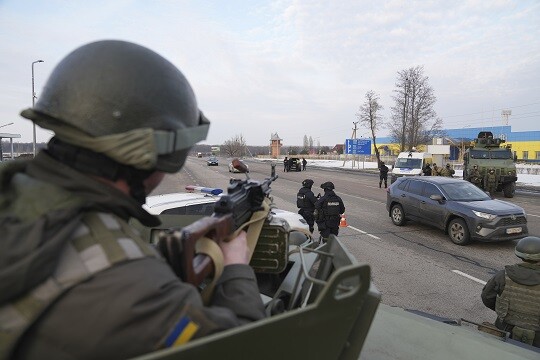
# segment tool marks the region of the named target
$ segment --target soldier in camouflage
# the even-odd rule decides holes
[[[433,163],[433,165],[431,173],[432,176],[438,176],[442,175],[440,174],[441,168],[440,170],[436,163]]]
[[[499,329],[510,332],[513,339],[535,346],[540,348],[540,238],[529,236],[520,240],[515,248],[515,255],[524,261],[518,264],[505,266],[505,269],[498,272],[487,282],[482,291],[481,297],[484,305],[497,312],[497,318],[495,324]]]
[[[455,175],[455,170],[450,167],[450,164],[446,164],[446,166],[442,169],[440,171],[440,176],[453,177],[454,173]]]
[[[489,192],[489,194],[493,197],[496,191],[497,187],[497,177],[495,173],[495,169],[494,168],[490,168],[484,179],[484,189]]]
[[[482,185],[482,175],[481,175],[477,165],[474,165],[473,168],[468,175],[468,176],[467,180],[472,183],[478,187],[481,187]]]
[[[210,123],[199,109],[192,88],[182,73],[169,61],[149,49],[129,42],[107,40],[84,45],[66,56],[54,69],[35,107],[23,111],[21,115],[56,134],[34,159],[5,162],[0,167],[0,235],[2,243],[0,254],[0,359],[122,359],[135,357],[160,349],[179,345],[196,338],[251,322],[266,317],[253,269],[249,265],[249,252],[245,232],[220,246],[225,265],[209,304],[204,304],[197,288],[180,280],[160,254],[129,225],[129,219],[136,219],[146,226],[157,227],[161,221],[142,207],[146,197],[162,180],[166,173],[176,173],[181,169],[192,146],[206,137]]]

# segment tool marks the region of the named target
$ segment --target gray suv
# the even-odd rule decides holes
[[[424,177],[400,177],[387,190],[387,202],[386,207],[393,223],[398,226],[404,225],[407,220],[419,221],[436,227],[448,234],[452,242],[459,245],[467,245],[471,240],[488,241],[501,241],[517,239],[524,237],[528,234],[526,214],[522,208],[509,202],[493,199],[478,187],[465,180],[445,177],[428,176]]]

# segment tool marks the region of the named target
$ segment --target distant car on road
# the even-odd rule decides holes
[[[241,171],[237,169],[233,166],[232,160],[229,164],[229,172],[235,173],[239,173]],[[240,160],[239,161],[246,167],[248,174],[249,172],[249,167],[244,161]]]
[[[502,241],[522,238],[528,234],[526,213],[521,207],[505,201],[493,199],[478,187],[465,180],[446,177],[426,177],[399,177],[387,190],[387,200],[386,207],[393,223],[398,226],[404,225],[407,220],[419,221],[436,227],[446,232],[453,243],[460,245],[467,245],[471,240],[486,241]]]
[[[289,169],[289,171],[300,171],[302,170],[302,166],[301,159],[299,158],[291,158],[291,165]]]
[[[208,166],[217,166],[219,165],[218,158],[214,156],[212,156],[208,158],[207,163]]]

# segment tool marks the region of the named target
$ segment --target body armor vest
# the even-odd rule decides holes
[[[297,207],[303,209],[305,208],[310,209],[314,209],[314,205],[310,203],[310,202],[307,198],[306,193],[310,191],[310,189],[303,187],[299,190],[299,191],[297,195]]]
[[[323,207],[326,216],[336,216],[340,215],[340,202],[338,197],[333,195],[332,195],[327,198]]]
[[[540,284],[532,286],[522,285],[513,281],[506,274],[505,279],[505,287],[501,295],[497,296],[495,310],[499,318],[508,324],[521,327],[525,329],[536,331],[540,331]]]
[[[139,258],[150,257],[161,258],[153,248],[143,241],[125,221],[112,214],[92,212],[84,215],[82,222],[73,235],[73,239],[66,244],[61,254],[55,271],[51,276],[39,285],[24,295],[0,307],[0,359],[9,359],[19,340],[30,326],[64,293],[78,284],[90,279],[93,275],[114,266],[119,263]]]

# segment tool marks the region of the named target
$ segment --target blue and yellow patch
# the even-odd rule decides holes
[[[185,316],[181,318],[165,341],[165,347],[171,347],[181,345],[186,343],[192,338],[199,328],[197,324],[190,320],[189,316]]]

